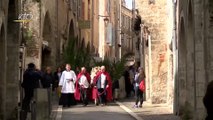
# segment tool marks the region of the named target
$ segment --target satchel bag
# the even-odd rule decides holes
[[[145,86],[145,82],[146,81],[142,80],[139,85],[139,89],[143,92],[145,92],[145,88],[146,90]]]

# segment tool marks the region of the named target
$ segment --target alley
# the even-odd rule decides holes
[[[55,120],[54,117],[61,113],[59,120],[126,120],[201,120],[213,120],[213,107],[212,103],[213,99],[213,41],[213,0],[0,0],[0,66],[1,70],[0,75],[0,120]],[[100,104],[107,101],[117,101],[103,107],[92,104],[86,107],[80,104],[69,108],[63,108],[59,105],[68,106],[74,101],[83,101],[86,106],[88,100],[95,101],[99,99]],[[57,108],[61,108],[58,112]]]
[[[100,106],[90,105],[86,107],[81,106],[83,105],[79,105],[69,108],[63,108],[62,116],[61,120],[96,120],[101,118],[101,120],[134,120],[134,118],[132,117],[126,112],[116,104],[115,103],[111,103],[110,105],[102,107]]]

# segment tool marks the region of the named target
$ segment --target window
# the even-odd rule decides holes
[[[105,10],[109,13],[107,14],[110,14],[110,6],[111,8],[110,2],[111,4],[110,0],[107,0],[107,10]]]
[[[82,1],[81,10],[82,10],[81,13],[81,17],[84,21],[85,15],[85,2]]]
[[[122,26],[124,26],[124,20],[125,22],[124,18],[124,15],[122,15],[121,22]]]
[[[78,14],[77,12],[77,18],[80,19],[81,15],[81,8],[82,0],[78,0],[77,3],[78,1],[77,6],[78,6],[77,10]]]

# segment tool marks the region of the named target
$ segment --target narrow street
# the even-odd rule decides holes
[[[62,117],[62,119],[60,120],[95,120],[99,119],[104,120],[134,120],[134,118],[132,117],[126,112],[116,104],[114,103],[112,103],[107,106],[102,107],[100,106],[96,106],[91,104],[86,107],[81,106],[83,105],[78,105],[73,107],[67,108],[63,108]]]
[[[0,66],[1,70],[0,77],[0,120],[205,120],[213,120],[213,48],[213,0],[0,0]],[[67,108],[62,108],[62,106],[70,106],[77,101],[82,101],[85,105],[89,102],[91,103],[85,107],[81,104]],[[103,105],[106,101],[112,102],[105,106],[97,106],[90,102],[96,100]]]

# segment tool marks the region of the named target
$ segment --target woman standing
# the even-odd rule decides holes
[[[70,107],[71,105],[75,105],[76,103],[74,96],[75,90],[76,75],[74,71],[72,70],[71,69],[71,68],[70,64],[66,64],[66,70],[62,72],[62,74],[59,82],[59,86],[61,89],[61,97],[59,103],[61,105],[63,105],[63,107]]]
[[[144,83],[145,77],[145,73],[143,69],[144,68],[138,68],[137,72],[136,70],[135,81],[134,80],[135,84],[135,92],[136,98],[135,105],[132,107],[136,108],[140,107],[141,109],[143,102],[143,93],[145,92],[140,89],[140,84],[143,83]],[[139,106],[138,107],[139,100],[140,102]]]
[[[93,86],[92,89],[92,98],[94,101],[95,105],[98,105],[98,92],[96,87],[95,86],[94,80],[97,74],[100,70],[100,68],[98,67],[96,67],[92,69],[91,76],[91,85]]]

